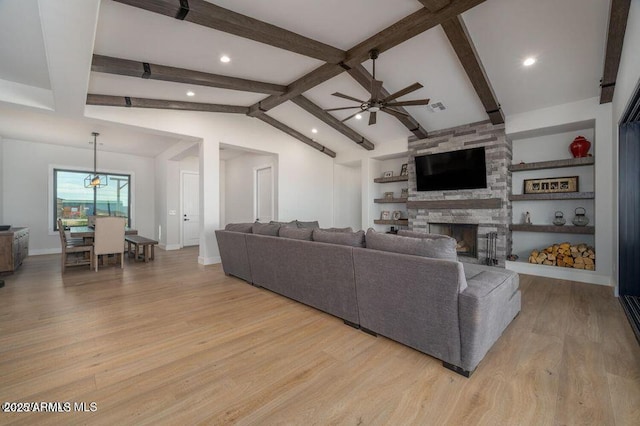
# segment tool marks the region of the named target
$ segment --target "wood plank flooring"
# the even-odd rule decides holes
[[[640,348],[610,288],[521,275],[523,310],[468,380],[442,367],[440,361],[382,337],[376,338],[343,324],[341,320],[223,274],[220,265],[198,266],[196,248],[170,252],[159,250],[153,263],[127,262],[124,270],[110,266],[93,273],[86,267],[71,268],[61,276],[58,255],[30,257],[15,275],[4,277],[6,284],[0,291],[0,402],[73,402],[96,403],[97,411],[61,413],[0,413],[0,424],[55,424],[154,425],[163,424],[320,425],[571,425],[640,425]]]

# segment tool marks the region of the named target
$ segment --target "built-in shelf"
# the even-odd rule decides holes
[[[595,161],[594,157],[584,157],[580,158],[576,158],[529,163],[509,165],[509,170],[513,172],[538,170],[569,167],[574,167],[594,165]]]
[[[375,178],[374,181],[376,183],[382,183],[401,182],[408,181],[408,175],[401,175],[397,176],[379,178]]]
[[[526,232],[537,232],[552,233],[575,234],[595,234],[595,226],[569,226],[565,225],[561,226],[551,225],[537,225],[517,224],[513,224],[509,226],[511,231]]]
[[[543,200],[566,200],[589,199],[594,199],[595,197],[594,192],[569,192],[567,193],[553,193],[531,194],[511,194],[508,198],[512,201],[520,201]]]
[[[407,198],[380,198],[378,199],[374,199],[374,203],[405,203],[407,202]]]
[[[397,220],[374,220],[374,224],[383,225],[389,225],[404,226],[408,226],[408,219],[401,219]]]

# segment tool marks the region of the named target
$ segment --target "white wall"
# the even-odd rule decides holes
[[[637,52],[637,47],[640,43],[640,0],[632,0],[631,2],[620,64],[617,77],[613,101],[613,124],[612,135],[613,141],[612,162],[614,173],[612,185],[614,199],[612,204],[613,208],[611,213],[614,219],[612,250],[614,260],[613,269],[613,279],[617,294],[618,275],[619,243],[618,235],[619,231],[618,222],[618,157],[619,153],[618,124],[625,111],[630,98],[640,81],[640,56]]]
[[[3,139],[0,135],[0,190],[4,189],[3,188],[3,150],[4,152],[3,143]],[[4,224],[3,217],[3,208],[4,190],[0,195],[0,224]]]
[[[227,223],[229,223],[226,218],[226,160],[221,160],[220,163],[220,172],[219,170],[220,176],[220,219],[221,227],[226,226]]]
[[[355,166],[334,165],[334,221],[333,225],[336,227],[351,227],[355,230],[362,229],[362,207],[361,166],[359,163]]]
[[[92,149],[85,149],[23,141],[3,139],[2,176],[3,217],[5,222],[14,226],[26,226],[30,228],[30,254],[56,253],[60,251],[59,235],[52,231],[53,214],[52,209],[52,167],[86,170],[92,170],[93,154]],[[132,196],[131,205],[132,227],[136,228],[141,235],[155,236],[155,161],[151,158],[98,151],[98,159],[99,169],[106,172],[131,174],[132,184]]]
[[[255,221],[254,204],[254,172],[255,168],[265,166],[271,166],[274,179],[274,188],[277,188],[278,182],[278,166],[277,157],[269,155],[260,155],[248,153],[225,161],[225,187],[224,191],[225,197],[225,219],[224,226],[228,223],[250,223]],[[296,218],[284,217],[278,216],[278,199],[276,194],[274,200],[274,220],[281,220],[286,221],[295,220]],[[306,220],[301,217],[300,220]]]
[[[214,231],[222,227],[220,215],[220,144],[257,151],[268,151],[278,156],[278,210],[279,218],[317,219],[322,226],[331,226],[333,219],[333,159],[268,125],[258,120],[243,115],[202,113],[198,112],[149,110],[141,109],[86,106],[85,116],[108,122],[115,122],[142,128],[158,130],[201,139],[200,148],[201,214],[203,225],[199,262],[206,264],[220,261]],[[226,221],[234,220],[227,216]]]

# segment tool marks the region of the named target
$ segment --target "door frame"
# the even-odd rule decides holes
[[[180,198],[179,219],[180,223],[179,227],[180,241],[180,248],[184,248],[184,229],[183,231],[184,221],[183,219],[184,215],[184,177],[186,174],[195,175],[199,177],[199,172],[184,170],[180,170]],[[200,218],[200,228],[202,231],[202,218]],[[200,198],[200,188],[198,188],[198,197]],[[198,180],[198,187],[200,186],[199,178]],[[199,206],[201,201],[199,200]]]
[[[275,191],[275,169],[274,164],[270,163],[262,165],[254,167],[253,168],[253,221],[257,218],[258,211],[257,194],[257,186],[258,171],[263,170],[268,168],[271,169],[271,196],[272,200],[271,213],[272,220],[277,221],[278,219],[276,214],[277,212],[276,206]]]

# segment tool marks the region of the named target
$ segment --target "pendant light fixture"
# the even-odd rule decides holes
[[[96,132],[91,132],[94,138],[93,145],[94,151],[93,174],[88,175],[84,180],[84,184],[85,188],[100,188],[108,185],[108,178],[106,174],[97,174],[97,137],[100,134]]]

